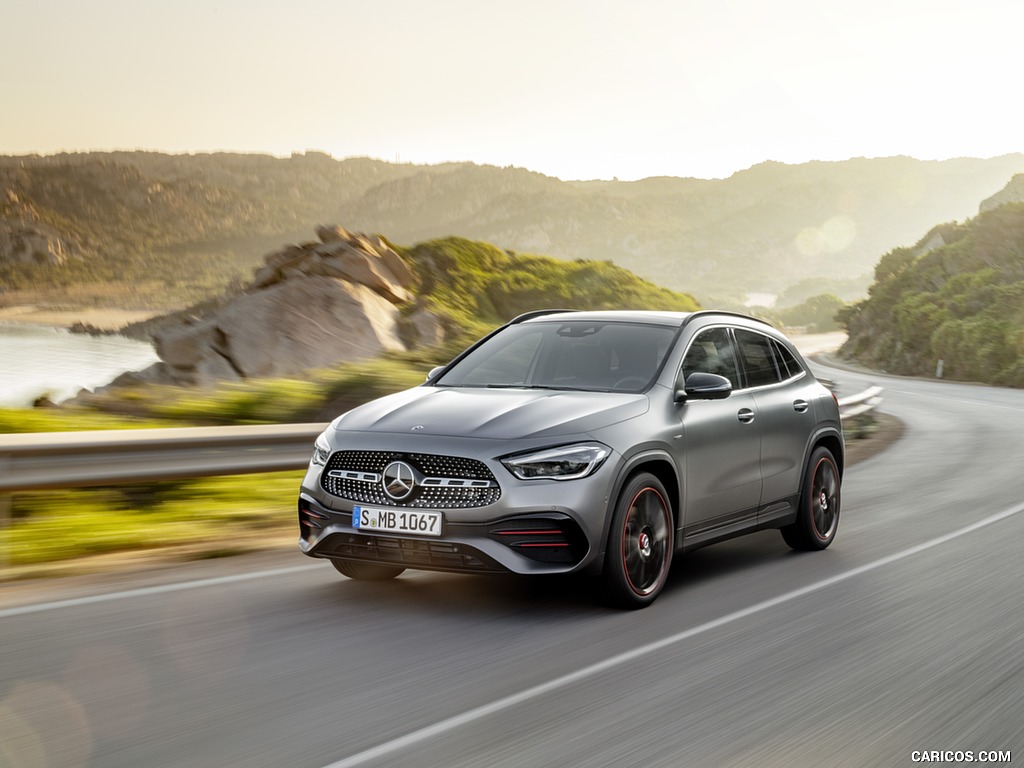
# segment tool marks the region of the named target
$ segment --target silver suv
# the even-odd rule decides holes
[[[607,597],[624,608],[650,605],[664,587],[673,557],[700,546],[766,528],[779,528],[787,545],[800,550],[822,550],[834,540],[839,522],[844,445],[837,401],[811,374],[797,350],[780,332],[753,318],[725,312],[545,311],[522,315],[474,344],[448,365],[431,371],[425,384],[360,406],[335,419],[318,439],[298,500],[300,549],[309,556],[329,559],[338,571],[353,579],[391,579],[407,568],[470,573],[547,574],[577,572],[601,574]]]

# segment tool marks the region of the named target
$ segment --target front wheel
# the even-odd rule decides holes
[[[841,484],[839,471],[832,453],[827,448],[818,447],[811,455],[805,476],[796,520],[793,524],[779,529],[787,544],[794,549],[808,551],[822,550],[829,546],[835,537],[838,528],[841,504]]]
[[[619,496],[613,514],[603,573],[606,595],[613,604],[626,608],[642,608],[653,602],[663,589],[670,567],[673,551],[674,529],[671,509],[664,486],[653,474],[639,473],[629,480]]]
[[[395,578],[405,570],[404,567],[383,565],[342,559],[330,559],[331,563],[338,572],[351,579],[365,581],[383,581]]]

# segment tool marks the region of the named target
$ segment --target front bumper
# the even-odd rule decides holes
[[[597,558],[604,537],[615,461],[609,460],[591,476],[575,480],[517,480],[496,461],[487,462],[502,488],[497,502],[485,506],[456,508],[430,507],[444,515],[441,537],[366,531],[352,527],[352,507],[365,501],[347,499],[328,492],[320,483],[321,467],[311,466],[305,477],[298,501],[299,549],[310,557],[336,558],[426,570],[469,573],[549,574],[574,572],[589,567]],[[408,511],[397,505],[395,512]]]
[[[311,557],[336,558],[400,566],[415,569],[470,573],[563,573],[575,570],[587,561],[592,547],[579,525],[566,513],[540,512],[502,518],[480,523],[446,523],[441,537],[416,536],[377,532],[365,533],[351,526],[352,513],[328,509],[306,494],[301,494],[299,501],[300,550]]]

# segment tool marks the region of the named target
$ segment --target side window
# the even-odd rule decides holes
[[[735,351],[729,332],[727,328],[713,328],[701,332],[692,343],[684,358],[681,374],[684,378],[695,372],[703,372],[721,375],[729,379],[735,389],[740,387]]]
[[[773,339],[772,344],[779,365],[780,371],[784,379],[789,378],[795,378],[803,372],[803,367],[790,350],[783,344]]]
[[[761,334],[741,329],[736,329],[735,333],[741,359],[746,376],[747,386],[752,387],[763,386],[780,382],[784,378],[780,374],[776,365],[771,339]]]

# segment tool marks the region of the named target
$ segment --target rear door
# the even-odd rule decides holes
[[[815,423],[813,401],[817,387],[813,378],[781,342],[764,334],[745,329],[735,329],[735,336],[746,382],[755,403],[761,424],[761,459],[762,487],[759,504],[769,517],[785,511],[783,502],[794,505],[799,495],[806,448]]]

